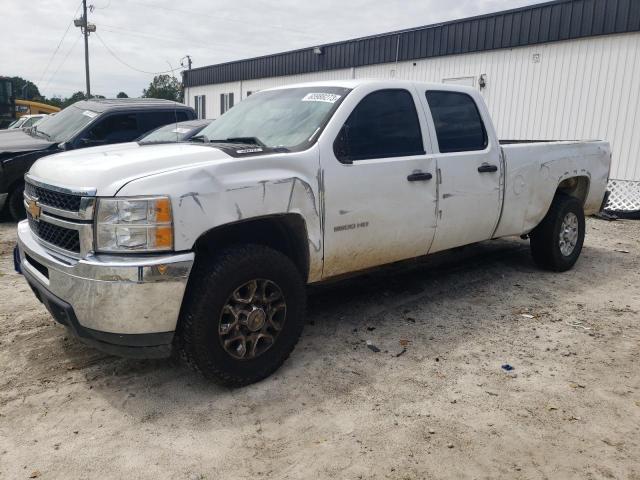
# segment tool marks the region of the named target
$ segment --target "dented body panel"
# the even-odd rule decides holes
[[[586,181],[587,189],[583,197],[585,214],[591,215],[599,212],[606,190],[611,160],[611,152],[608,142],[595,141],[581,142],[560,141],[503,145],[506,169],[504,195],[504,204],[500,222],[493,237],[527,234],[538,225],[548,210],[558,187],[565,180],[571,178],[581,178]]]
[[[229,224],[273,215],[292,214],[300,215],[305,222],[308,238],[309,260],[309,280],[313,281],[321,279],[323,245],[321,222],[319,153],[316,146],[303,152],[236,159],[229,157],[224,161],[212,161],[206,164],[195,164],[175,170],[170,170],[129,182],[118,191],[118,196],[152,195],[160,190],[171,197],[174,218],[176,250],[191,250],[199,238],[210,230]],[[259,243],[260,232],[255,232],[255,239],[247,238],[247,242]],[[216,150],[206,146],[198,148]]]

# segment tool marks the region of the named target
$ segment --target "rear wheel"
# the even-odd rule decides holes
[[[560,272],[569,270],[573,267],[580,255],[584,241],[585,231],[585,219],[582,204],[577,198],[562,194],[557,194],[547,214],[540,224],[531,232],[530,241],[533,259],[538,266],[545,269]]]
[[[225,249],[210,259],[200,259],[191,276],[188,292],[182,312],[177,342],[181,356],[194,368],[213,381],[228,386],[243,386],[260,380],[268,376],[282,365],[296,345],[304,324],[306,294],[301,276],[293,262],[280,252],[260,245],[245,245]]]

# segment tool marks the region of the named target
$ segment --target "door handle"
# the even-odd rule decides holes
[[[491,173],[496,172],[498,171],[498,167],[496,165],[484,164],[479,167],[478,168],[478,172],[483,173]]]
[[[411,182],[418,181],[427,181],[431,179],[433,177],[431,173],[425,172],[416,172],[409,175],[408,174],[407,180]]]

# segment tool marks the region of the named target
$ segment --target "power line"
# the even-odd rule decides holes
[[[78,36],[73,44],[71,48],[67,53],[58,67],[52,75],[51,75],[42,90],[46,89],[52,80],[57,74],[65,63],[68,58],[75,48],[78,42],[82,37]]]
[[[41,83],[45,76],[52,62],[60,48],[63,42],[73,23],[73,18],[69,23],[62,37],[56,47],[53,53],[50,57],[42,74],[38,83]],[[82,3],[80,3],[77,8],[73,16],[75,19],[75,16],[78,12]]]
[[[96,36],[108,52],[118,61],[122,64],[131,69],[138,72],[151,75],[158,75],[162,74],[173,73],[174,71],[181,70],[181,68],[175,68],[170,70],[157,72],[151,72],[139,69],[129,64],[123,60],[117,55],[116,55],[114,51],[110,49],[99,34],[96,31],[95,34]]]
[[[174,37],[163,35],[162,36],[140,31],[132,31],[129,29],[122,28],[101,22],[100,23],[101,31],[106,31],[112,33],[116,33],[120,36],[130,36],[148,39],[161,40],[169,43],[173,43],[177,42],[182,43],[189,42],[190,40],[183,38]],[[222,46],[227,47],[233,47],[224,49],[225,52],[232,51],[241,51],[236,48],[232,48],[238,45],[237,44],[221,43],[216,42],[216,43],[210,45],[218,48]],[[209,45],[199,42],[198,42],[201,47]]]

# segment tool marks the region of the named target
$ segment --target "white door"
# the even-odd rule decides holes
[[[439,197],[438,228],[430,251],[434,252],[489,239],[492,237],[498,222],[501,209],[501,184],[502,166],[499,144],[492,129],[486,129],[484,120],[489,118],[483,103],[473,98],[479,94],[470,91],[466,93],[445,89],[422,92],[428,121],[432,124],[438,144],[435,155],[439,171]]]
[[[436,225],[437,192],[436,185],[436,164],[430,152],[431,144],[424,115],[420,113],[420,101],[416,92],[401,88],[381,89],[363,85],[349,94],[322,138],[321,152],[324,186],[324,223],[325,241],[323,278],[426,254],[433,238]]]

